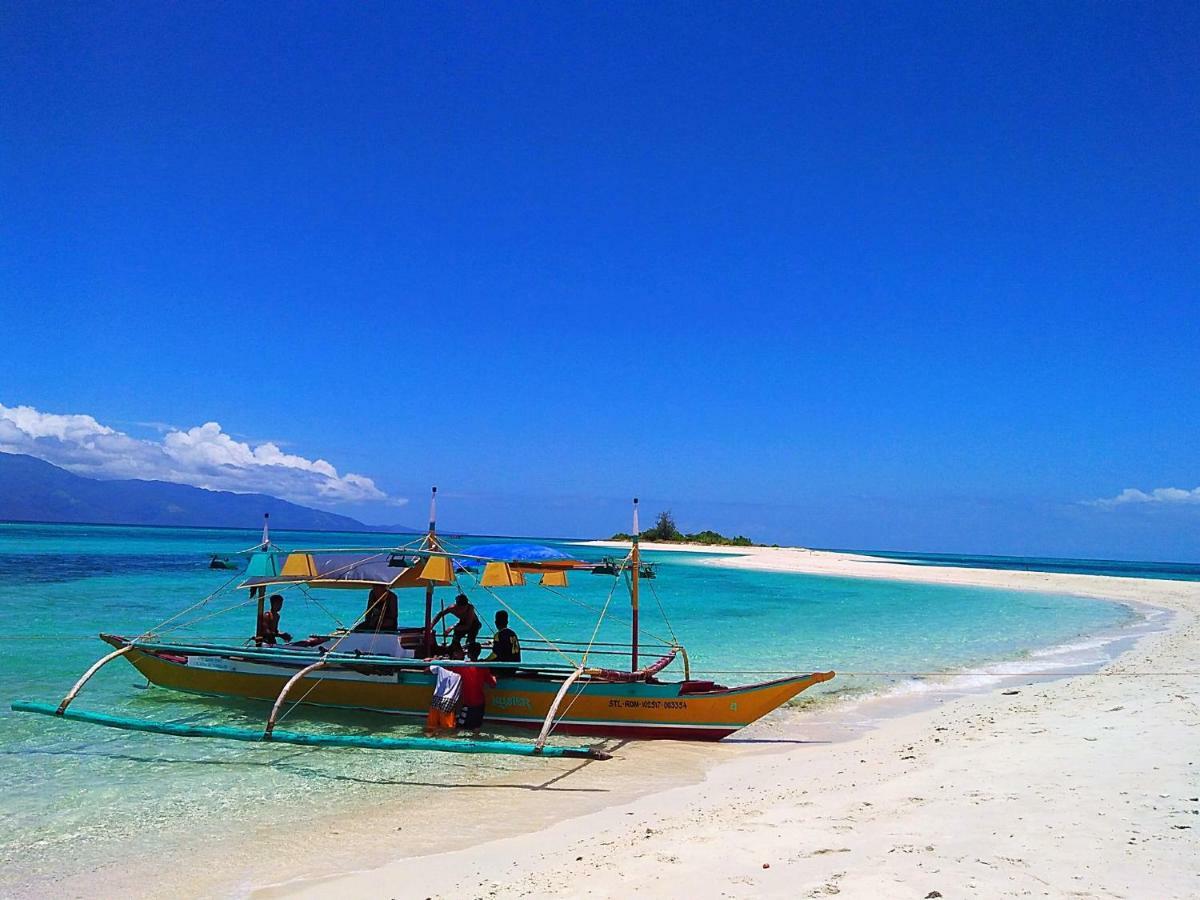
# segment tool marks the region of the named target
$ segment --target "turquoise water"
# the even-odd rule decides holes
[[[924,553],[897,551],[846,551],[903,562],[921,565],[1080,574],[1190,581],[1200,581],[1200,563],[1037,557],[1024,557],[970,554]]]
[[[209,554],[235,551],[259,540],[255,531],[0,524],[0,789],[0,894],[47,889],[48,879],[145,853],[169,853],[207,836],[254,829],[268,808],[272,818],[401,798],[412,785],[433,779],[475,781],[497,766],[515,769],[538,764],[529,760],[258,746],[119,732],[8,712],[9,699],[57,700],[87,666],[109,648],[94,637],[99,630],[137,634],[217,589],[235,574],[208,569]],[[644,641],[676,635],[690,649],[695,675],[733,684],[787,672],[833,669],[847,673],[939,672],[1010,659],[1132,622],[1136,614],[1119,604],[1044,594],[730,570],[703,565],[703,554],[646,554],[660,566],[643,599]],[[149,688],[120,660],[88,683],[76,706],[142,717],[260,726],[267,710],[255,703],[222,703]],[[536,586],[507,589],[504,597],[544,634],[586,640],[597,618],[591,608],[604,606],[614,582],[610,577],[573,575],[568,599]],[[363,714],[305,711],[287,722],[292,727],[415,733],[405,721]],[[177,634],[201,638],[246,638],[253,630],[253,608],[245,606]],[[296,595],[284,606],[284,627],[297,635],[327,629],[332,622],[318,605]],[[272,537],[286,547],[344,547],[383,540],[378,536],[279,532]],[[899,675],[847,674],[824,686],[825,695],[876,690],[909,680]],[[618,587],[599,640],[625,641],[628,594]],[[363,604],[360,592],[324,592],[316,597],[333,614],[352,622]],[[401,594],[401,622],[416,625],[423,604],[415,591]],[[213,599],[203,614],[239,603],[245,598],[234,591]],[[481,593],[475,598],[489,619],[495,603]],[[575,554],[596,559],[606,551],[571,547]],[[821,700],[817,689],[802,696],[804,704]],[[671,619],[663,621],[656,597],[660,597]],[[516,624],[524,639],[534,637],[527,625]]]

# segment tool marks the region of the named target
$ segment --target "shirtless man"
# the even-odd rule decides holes
[[[475,642],[482,625],[481,621],[474,607],[465,594],[458,594],[453,605],[439,613],[431,622],[431,629],[448,614],[457,619],[452,631],[451,654],[456,650],[461,651],[464,638],[468,644]]]
[[[291,634],[279,631],[281,610],[284,602],[282,596],[274,593],[269,599],[270,609],[263,612],[258,625],[258,632],[255,638],[256,643],[260,644],[275,645],[280,637],[285,641],[291,641]]]

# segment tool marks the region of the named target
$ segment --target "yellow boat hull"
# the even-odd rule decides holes
[[[559,709],[555,732],[616,737],[718,740],[759,719],[808,688],[833,678],[834,672],[822,672],[729,689],[700,682],[640,682],[624,683],[581,679],[570,688]],[[124,657],[153,684],[187,693],[273,702],[298,667],[221,658],[192,658],[132,650]],[[361,671],[341,669],[321,671],[296,683],[289,695],[307,704],[424,717],[430,707],[434,676],[416,669],[385,673],[365,669]],[[522,673],[499,675],[497,686],[487,692],[485,723],[540,728],[562,683],[562,678]],[[103,639],[118,647],[124,645],[123,639],[106,635]]]

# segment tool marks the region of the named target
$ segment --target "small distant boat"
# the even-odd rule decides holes
[[[219,570],[236,570],[241,567],[235,562],[225,557],[213,554],[210,559],[209,568]]]
[[[249,639],[239,645],[171,639],[170,633],[188,623],[185,614],[135,638],[101,634],[114,649],[86,672],[57,706],[27,702],[13,703],[14,710],[56,715],[113,727],[176,734],[319,745],[423,749],[602,758],[607,754],[594,747],[565,748],[546,743],[553,732],[611,738],[719,740],[754,722],[808,688],[835,677],[832,671],[801,674],[733,688],[693,676],[687,650],[676,640],[660,640],[653,656],[646,657],[639,622],[640,580],[655,577],[653,566],[642,561],[636,535],[626,556],[590,563],[540,545],[485,545],[456,551],[437,535],[435,487],[428,531],[413,547],[283,550],[272,544],[265,525],[261,545],[251,548],[242,589],[262,619],[267,592],[314,588],[375,591],[372,598],[405,588],[424,591],[424,623],[389,630],[369,625],[370,608],[351,626],[276,646]],[[435,632],[433,610],[437,589],[486,595],[533,629],[496,591],[527,584],[527,578],[555,591],[568,587],[568,575],[579,572],[609,575],[614,581],[591,641],[552,640],[541,635],[524,639],[520,661],[485,661],[498,683],[488,694],[484,723],[537,730],[534,742],[404,738],[370,735],[313,735],[275,729],[287,703],[365,710],[423,718],[429,709],[434,685],[431,663],[451,670],[473,663],[434,657],[444,650]],[[211,697],[261,700],[274,704],[262,731],[153,722],[70,710],[69,706],[89,678],[107,662],[122,656],[155,686]],[[597,643],[594,638],[622,581],[629,588],[631,629],[629,644]],[[666,681],[659,676],[676,662],[682,666],[682,677]],[[633,501],[633,535],[638,533],[637,500]]]

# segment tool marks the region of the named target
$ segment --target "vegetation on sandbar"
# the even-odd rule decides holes
[[[712,530],[706,530],[695,533],[683,533],[679,531],[670,511],[664,511],[659,513],[654,526],[639,533],[639,539],[646,541],[673,543],[694,543],[717,546],[754,546],[753,542],[745,536],[728,537]],[[609,540],[620,541],[628,541],[633,538],[630,534],[621,532],[613,535]]]

